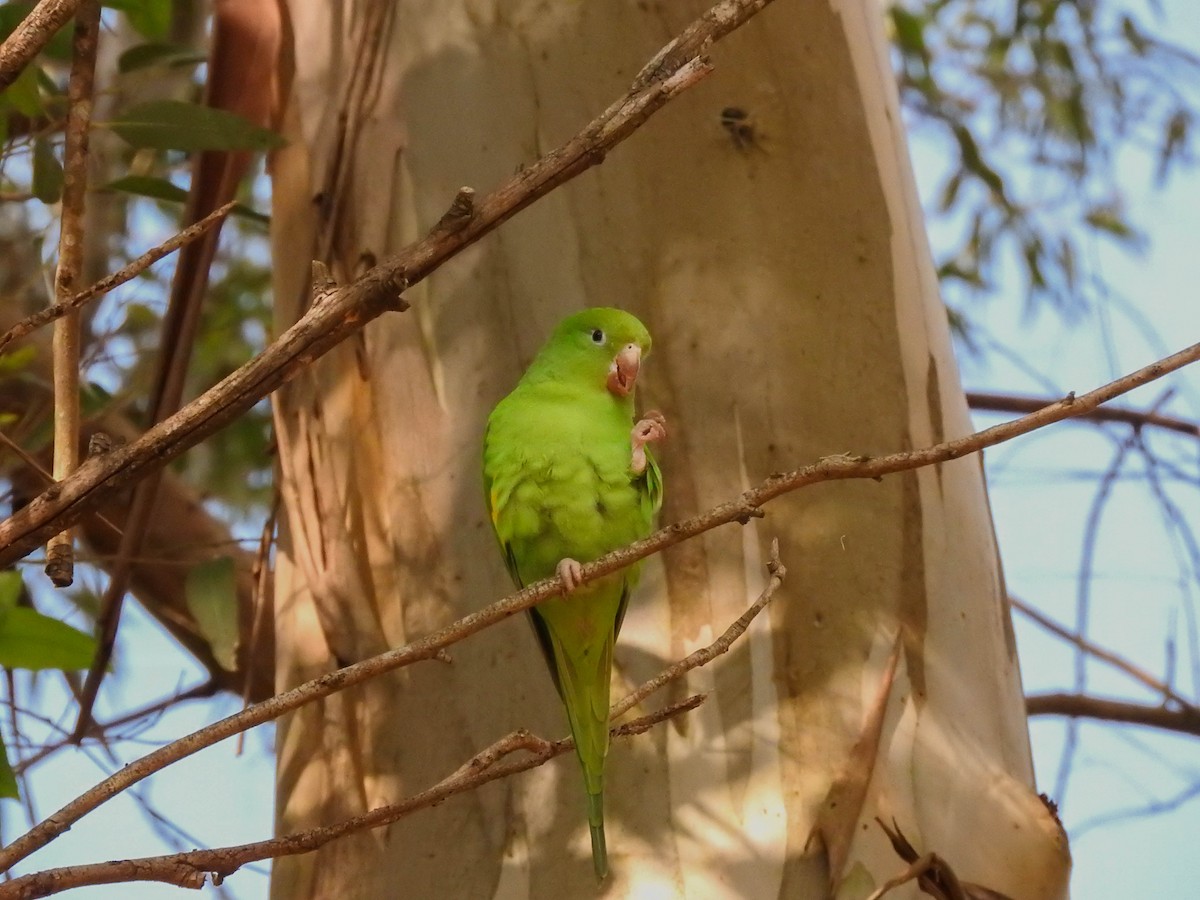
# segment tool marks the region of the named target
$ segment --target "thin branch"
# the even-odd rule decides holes
[[[87,461],[75,475],[45,492],[0,524],[0,566],[11,565],[32,549],[43,536],[73,522],[94,504],[128,481],[158,467],[239,414],[243,397],[257,398],[265,384],[272,390],[309,361],[303,354],[320,345],[322,352],[335,342],[330,333],[315,335],[331,312],[340,316],[361,316],[361,303],[379,303],[379,286],[390,284],[389,266],[380,265],[350,287],[326,294],[299,323],[291,328],[275,345],[196,401],[137,440],[96,459]],[[1073,394],[1030,414],[960,438],[918,450],[875,457],[840,454],[791,472],[775,474],[753,490],[708,512],[630,546],[628,561],[641,558],[703,530],[754,515],[767,501],[810,484],[831,480],[872,478],[957,459],[1063,420],[1090,412],[1104,403],[1199,360],[1200,342],[1082,395]],[[626,557],[613,554],[583,569],[589,579],[627,564]],[[278,369],[265,360],[283,356],[284,361]]]
[[[711,644],[694,652],[646,682],[612,706],[611,717],[617,718],[640,703],[647,697],[669,682],[677,679],[690,670],[704,665],[728,651],[735,640],[745,632],[751,622],[767,605],[786,577],[787,570],[780,560],[778,539],[773,538],[767,567],[770,577],[768,583],[756,601]]]
[[[146,718],[159,716],[167,710],[179,704],[193,700],[210,698],[221,690],[221,685],[214,679],[210,679],[185,690],[177,692],[145,705],[106,722],[94,723],[89,734],[104,734],[122,726],[137,723]],[[73,734],[61,728],[64,738],[41,747],[13,767],[15,774],[22,774],[34,765],[61,749],[76,743]],[[123,739],[129,736],[123,735]]]
[[[76,476],[48,491],[0,525],[0,565],[12,564],[52,533],[72,524],[85,510],[113,490],[144,477],[233,420],[343,340],[386,311],[408,308],[400,294],[531,203],[593,166],[674,97],[696,84],[712,71],[712,65],[697,51],[676,67],[673,54],[682,45],[673,41],[655,58],[653,79],[643,73],[635,87],[564,145],[525,168],[475,205],[475,216],[457,228],[437,230],[372,269],[350,285],[321,293],[312,307],[271,346],[169,419],[148,430],[140,439],[98,461],[85,463]],[[747,20],[766,5],[768,0],[724,0],[687,30],[688,44],[702,48]],[[708,36],[696,44],[697,27]]]
[[[886,882],[866,899],[878,900],[896,888],[912,880],[916,880],[922,893],[927,894],[939,900],[1010,900],[1006,896],[968,882],[961,882],[947,862],[932,851],[920,856],[894,822],[891,828],[878,816],[874,819],[887,836],[898,856],[910,865],[905,870]]]
[[[1116,422],[1130,425],[1137,429],[1155,427],[1194,437],[1200,438],[1200,423],[1151,411],[1138,410],[1120,407],[1102,407],[1079,419],[1096,422]],[[967,391],[966,396],[969,406],[974,410],[1028,414],[1047,405],[1053,398],[1021,396],[979,391]]]
[[[15,453],[30,470],[38,475],[51,485],[55,483],[53,476],[38,460],[0,430],[0,441]],[[101,522],[115,534],[120,535],[121,531],[111,520],[101,513],[95,513],[96,519]],[[83,558],[86,562],[92,558],[84,554]]]
[[[248,844],[165,855],[56,868],[22,876],[0,885],[0,899],[9,900],[43,897],[81,886],[146,881],[161,882],[194,889],[203,888],[210,874],[216,884],[249,862],[305,853],[350,834],[390,824],[418,810],[434,806],[455,795],[533,768],[575,748],[571,738],[550,742],[523,731],[510,734],[435,785],[396,804],[385,806],[330,826],[319,827],[289,835]],[[609,730],[614,738],[633,736],[698,706],[707,695],[694,695],[656,712]],[[529,754],[516,760],[501,761],[502,757],[523,749]]]
[[[239,734],[305,704],[397,668],[426,659],[443,659],[446,647],[489,625],[561,592],[560,582],[556,577],[538,582],[421,640],[320,677],[187,735],[129,764],[78,797],[0,851],[0,871],[4,871],[58,836],[83,816],[122,791],[168,765],[235,734]],[[613,707],[612,717],[624,713],[652,691],[726,651],[770,599],[787,573],[777,556],[777,541],[773,541],[768,571],[772,577],[758,600],[709,647],[699,650],[633,692]]]
[[[1102,518],[1116,482],[1125,464],[1125,460],[1130,451],[1141,446],[1141,433],[1135,430],[1119,442],[1117,450],[1109,467],[1101,478],[1095,495],[1090,505],[1084,529],[1079,570],[1077,575],[1075,631],[1082,637],[1086,637],[1091,610],[1090,603],[1093,580],[1092,574],[1098,543]],[[1064,805],[1073,763],[1078,744],[1078,722],[1072,718],[1067,724],[1056,777],[1054,796],[1060,805]],[[1080,649],[1074,653],[1074,675],[1073,690],[1080,695],[1086,691],[1087,679],[1086,656]],[[1160,395],[1152,408],[1153,413],[1169,398],[1171,390]]]
[[[41,0],[0,46],[0,92],[10,86],[34,57],[41,51],[58,30],[68,22],[81,4],[81,0]]]
[[[582,567],[581,581],[587,583],[718,526],[760,516],[762,505],[784,494],[815,483],[852,478],[878,479],[885,475],[956,459],[1091,409],[1100,404],[1200,358],[1200,343],[1079,397],[1072,395],[1031,415],[928,448],[873,458],[844,455],[827,457],[816,464],[787,473],[772,475],[758,486],[706,512],[667,527]],[[131,764],[110,779],[94,787],[0,851],[0,872],[57,836],[79,818],[120,791],[166,765],[239,732],[278,717],[295,708],[402,666],[433,658],[457,641],[562,591],[558,576],[534,583],[419,640],[320,677],[212,724]]]
[[[265,653],[273,660],[275,651],[273,630],[274,590],[273,570],[270,563],[270,554],[276,538],[276,524],[281,502],[280,488],[276,485],[271,509],[260,533],[259,545],[251,569],[251,577],[254,583],[251,600],[252,613],[249,634],[245,639],[247,659],[253,659]],[[252,682],[247,677],[242,693],[243,707],[250,705]],[[245,731],[239,735],[236,753],[241,756],[244,745]]]
[[[0,353],[12,341],[25,337],[39,328],[76,310],[92,300],[135,278],[159,260],[197,239],[226,217],[236,205],[237,201],[232,201],[162,243],[150,249],[117,271],[106,276],[87,288],[75,294],[66,300],[39,311],[17,323],[0,337]]]
[[[1122,808],[1099,814],[1083,821],[1073,827],[1071,831],[1073,840],[1077,840],[1088,831],[1129,819],[1153,816],[1172,811],[1200,796],[1200,781],[1188,786],[1171,797],[1160,800],[1152,800],[1138,806]]]
[[[1020,600],[1010,595],[1009,604],[1043,628],[1075,646],[1085,653],[1124,673],[1166,699],[1200,712],[1191,701],[1178,693],[1167,684],[1118,654],[1091,642],[1081,635],[1072,632],[1043,613]]]
[[[68,112],[65,138],[63,191],[57,266],[55,278],[55,296],[60,304],[69,298],[81,275],[84,219],[87,190],[88,149],[100,14],[99,0],[84,0],[77,12],[74,32],[72,64],[68,87]],[[56,320],[52,343],[54,400],[53,473],[55,480],[60,481],[75,471],[80,459],[80,402],[79,379],[81,322],[77,311]],[[73,532],[68,529],[51,537],[47,543],[45,572],[56,587],[68,587],[74,579]]]
[[[1028,715],[1057,715],[1075,718],[1086,718],[1126,724],[1141,725],[1200,737],[1200,711],[1191,706],[1177,709],[1161,706],[1153,706],[1086,695],[1067,693],[1045,693],[1026,697],[1026,710]]]

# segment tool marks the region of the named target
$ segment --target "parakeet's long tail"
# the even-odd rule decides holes
[[[594,867],[597,878],[603,880],[608,874],[608,865],[604,826],[603,793],[588,793],[588,814]]]
[[[564,652],[558,638],[550,632],[556,667],[556,683],[565,705],[582,771],[588,804],[588,817],[595,871],[599,879],[607,876],[608,866],[604,828],[603,799],[604,770],[609,741],[609,711],[612,650],[614,635],[609,631],[598,642],[582,647],[574,654]]]

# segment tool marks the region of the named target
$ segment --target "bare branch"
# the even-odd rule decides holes
[[[897,855],[910,864],[906,869],[886,882],[869,896],[866,900],[879,900],[896,888],[916,879],[921,892],[939,900],[1012,900],[1008,896],[980,885],[958,880],[957,876],[946,860],[931,851],[920,856],[895,824],[891,828],[876,816],[876,821],[888,837]]]
[[[55,298],[62,304],[75,289],[82,268],[83,226],[87,190],[88,148],[100,13],[99,0],[84,0],[77,13],[74,32],[72,64],[68,87],[69,106],[66,126],[64,160],[64,181],[55,287]],[[52,346],[54,404],[53,475],[59,482],[75,471],[79,464],[80,434],[80,407],[79,378],[81,325],[78,313],[72,312],[55,323]],[[74,533],[68,529],[49,538],[45,573],[57,587],[67,587],[74,581]]]
[[[538,601],[559,594],[558,578],[545,579],[422,640],[322,676],[197,731],[132,762],[80,796],[0,850],[0,871],[4,871],[70,828],[72,824],[109,799],[157,771],[208,746],[280,716],[293,709],[386,672],[425,659],[444,659],[445,647]],[[613,707],[614,718],[662,686],[725,652],[774,594],[787,571],[778,558],[777,542],[773,542],[769,565],[770,581],[757,601],[710,646],[696,652],[644,684]],[[533,597],[517,606],[518,598]]]
[[[1152,410],[1139,410],[1115,407],[1102,407],[1078,418],[1094,422],[1116,422],[1130,425],[1137,429],[1145,427],[1155,427],[1194,437],[1200,437],[1200,423],[1162,414]],[[1053,398],[1021,396],[981,391],[967,391],[966,396],[969,406],[975,410],[1029,414],[1053,402]]]
[[[51,534],[71,524],[100,498],[123,485],[141,479],[230,422],[333,347],[387,310],[408,308],[400,293],[429,275],[450,258],[547,193],[596,164],[666,103],[704,78],[713,68],[698,52],[678,65],[660,60],[649,84],[638,84],[568,142],[522,170],[475,205],[473,217],[456,228],[431,231],[425,238],[376,266],[352,284],[331,291],[267,349],[196,400],[128,445],[95,462],[85,462],[76,476],[46,492],[0,526],[0,565],[9,564],[30,551]],[[725,0],[693,25],[710,36],[697,45],[705,48],[719,34],[728,33],[766,5],[768,0]]]
[[[1091,409],[1116,396],[1200,358],[1200,343],[1082,396],[1070,396],[1034,414],[928,448],[873,458],[844,455],[828,457],[816,464],[784,474],[773,475],[757,487],[702,514],[664,528],[645,538],[582,566],[581,583],[589,582],[718,526],[755,517],[765,503],[791,491],[823,481],[854,478],[877,479],[885,475],[952,460]],[[417,641],[322,676],[211,725],[133,763],[79,797],[0,851],[0,870],[6,869],[65,830],[70,824],[113,795],[173,761],[303,705],[402,666],[439,656],[450,644],[561,592],[561,581],[557,576],[536,582]]]
[[[236,201],[231,201],[208,215],[203,219],[147,251],[116,272],[106,276],[87,288],[61,302],[39,311],[16,324],[0,337],[0,353],[12,341],[25,337],[39,328],[81,307],[92,300],[135,278],[159,260],[197,239],[226,217],[236,205]]]
[[[506,736],[434,786],[395,804],[385,806],[330,826],[319,827],[289,835],[248,844],[165,855],[57,868],[22,876],[0,885],[0,899],[9,900],[44,897],[80,886],[145,881],[162,882],[195,889],[202,888],[211,872],[214,885],[249,862],[305,853],[350,834],[390,824],[418,810],[434,806],[455,795],[508,776],[532,769],[574,748],[573,738],[550,742],[522,730]],[[706,699],[706,695],[694,695],[656,712],[609,730],[614,738],[633,736],[696,707]],[[500,762],[503,757],[524,749],[529,754],[519,759]]]
[[[1197,709],[1192,702],[1178,693],[1167,684],[1121,656],[1100,646],[1069,630],[1022,601],[1010,595],[1009,602],[1016,609],[1042,627],[1097,659],[1123,672],[1165,698],[1173,701],[1186,708]]]
[[[1027,715],[1057,715],[1075,718],[1088,718],[1104,721],[1147,726],[1200,737],[1200,711],[1191,706],[1178,709],[1162,706],[1153,706],[1086,695],[1066,693],[1047,693],[1026,697]]]
[[[45,46],[57,31],[67,23],[81,4],[82,0],[41,0],[0,46],[0,92],[10,86],[28,64]]]
[[[669,682],[677,679],[690,670],[704,665],[728,651],[735,640],[745,632],[751,622],[767,605],[786,577],[787,570],[780,560],[778,539],[773,539],[767,567],[770,577],[768,583],[756,601],[713,643],[694,652],[646,682],[612,706],[611,716],[615,719],[631,709],[651,694]]]
[[[190,700],[211,698],[221,689],[221,685],[213,678],[206,681],[158,700],[106,722],[99,723],[93,722],[89,734],[101,735],[110,733],[114,729],[160,715],[167,710]],[[76,743],[73,736],[65,732],[63,738],[43,746],[13,766],[14,772],[19,775],[59,750]]]

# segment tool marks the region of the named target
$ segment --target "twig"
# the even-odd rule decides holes
[[[44,47],[58,30],[66,24],[81,4],[81,0],[41,0],[0,46],[0,92],[10,86],[28,64]]]
[[[1091,642],[1081,635],[1072,632],[1033,607],[1010,595],[1009,602],[1016,609],[1043,628],[1077,647],[1084,652],[1128,675],[1164,698],[1175,702],[1184,707],[1190,707],[1200,713],[1192,702],[1178,693],[1166,683],[1117,654]]]
[[[1137,806],[1121,808],[1098,814],[1073,826],[1071,830],[1073,840],[1077,841],[1081,836],[1094,829],[1112,824],[1123,820],[1153,816],[1172,811],[1200,796],[1200,782],[1195,782],[1170,797],[1162,800],[1153,799]]]
[[[192,700],[209,698],[215,695],[221,689],[221,685],[213,678],[206,681],[158,700],[106,722],[94,723],[90,733],[106,733],[115,728],[137,722],[143,719],[159,715],[175,705]],[[75,743],[74,736],[63,728],[64,738],[41,747],[13,767],[16,774],[22,774],[34,765],[61,749]]]
[[[88,147],[100,12],[99,0],[85,0],[78,8],[74,32],[72,64],[68,88],[68,112],[65,137],[64,180],[55,291],[56,298],[60,304],[75,291],[82,267],[83,227],[87,189]],[[79,464],[80,424],[79,370],[80,360],[80,321],[78,312],[73,312],[55,322],[52,345],[54,404],[53,473],[55,480],[60,481],[75,471]],[[47,543],[45,572],[57,587],[70,586],[74,577],[73,532],[68,529],[51,537]]]
[[[72,801],[0,850],[0,873],[70,828],[72,824],[112,797],[172,763],[315,700],[393,670],[426,659],[440,659],[448,645],[562,591],[557,575],[529,586],[422,639],[320,677],[250,707],[177,740],[129,764]],[[761,597],[710,646],[694,653],[641,687],[613,707],[612,717],[622,714],[650,692],[724,652],[754,616],[766,605],[787,572],[778,559],[775,541],[768,569],[772,576]],[[617,556],[627,551],[617,551],[598,562]],[[621,565],[631,564],[635,558],[631,557]],[[687,665],[694,657],[703,660]]]
[[[1137,429],[1148,427],[1155,427],[1194,437],[1200,438],[1200,423],[1159,413],[1153,410],[1147,411],[1115,407],[1102,407],[1079,419],[1097,422],[1116,422],[1130,425]],[[967,391],[966,396],[969,406],[975,410],[1024,414],[1036,411],[1051,402],[1053,398],[1021,396],[979,391]]]
[[[780,560],[778,539],[773,539],[767,568],[770,576],[768,583],[756,601],[713,643],[694,652],[646,682],[612,706],[611,717],[615,719],[630,710],[651,694],[669,682],[677,679],[690,670],[705,665],[718,656],[727,652],[734,641],[744,633],[752,621],[767,605],[786,577],[787,570]]]
[[[894,889],[912,880],[917,880],[921,891],[941,900],[974,900],[975,894],[968,895],[965,884],[961,883],[949,865],[935,853],[929,852],[920,856],[895,824],[890,829],[878,816],[874,819],[884,831],[899,857],[910,864],[903,872],[889,880],[869,896],[866,900],[878,900]],[[992,892],[992,900],[1008,900],[1001,896]]]
[[[233,418],[241,396],[261,397],[256,391],[267,385],[274,389],[287,373],[293,373],[306,362],[300,353],[330,338],[310,335],[307,325],[333,311],[339,315],[355,315],[357,300],[345,309],[347,295],[375,297],[374,279],[386,281],[390,267],[380,265],[362,279],[316,306],[271,349],[141,438],[95,460],[88,460],[74,476],[48,490],[0,524],[0,566],[10,565],[34,547],[44,535],[74,521],[92,505],[135,476],[159,466]],[[877,478],[890,474],[954,460],[1074,416],[1085,414],[1109,401],[1200,359],[1200,342],[1080,396],[1072,394],[1033,413],[963,437],[918,450],[873,457],[842,454],[788,473],[777,473],[758,486],[700,516],[675,525],[583,568],[587,581],[715,526],[756,515],[759,507],[781,495],[813,483],[844,479]],[[265,358],[281,353],[288,359],[279,369],[265,364]],[[480,215],[456,235],[473,231]]]
[[[235,846],[149,857],[58,868],[19,877],[0,885],[0,897],[4,900],[43,897],[80,886],[144,881],[162,882],[195,889],[203,887],[211,873],[214,885],[249,862],[309,852],[346,835],[390,824],[418,810],[437,805],[449,797],[538,766],[574,748],[571,737],[550,743],[525,732],[515,732],[495,744],[496,755],[487,757],[481,766],[465,765],[430,788],[393,805],[381,807],[331,826],[319,827],[273,839]],[[706,695],[694,695],[656,712],[611,729],[609,734],[618,738],[639,734],[658,724],[697,707]],[[529,756],[501,762],[501,757],[519,750],[529,751]]]
[[[162,243],[150,249],[117,271],[108,275],[66,300],[39,311],[17,323],[0,337],[0,353],[10,342],[24,337],[41,327],[64,316],[136,277],[158,261],[200,237],[216,224],[224,219],[236,205],[236,201],[232,201]]]
[[[39,460],[6,435],[4,432],[0,431],[0,441],[15,453],[30,470],[40,476],[49,484],[53,485],[55,481],[52,474],[40,464]],[[96,519],[101,522],[115,534],[120,535],[121,531],[111,520],[101,513],[95,513]]]
[[[1120,441],[1112,461],[1100,481],[1086,517],[1076,589],[1076,612],[1075,631],[1082,637],[1086,637],[1091,610],[1092,573],[1097,551],[1101,520],[1130,450],[1141,446],[1141,432],[1135,430]],[[1073,763],[1078,745],[1078,722],[1072,719],[1067,723],[1056,777],[1054,795],[1060,805],[1065,803]],[[1081,694],[1086,691],[1087,681],[1086,655],[1078,648],[1074,654],[1074,691]],[[1169,389],[1159,396],[1151,410],[1155,412],[1168,400],[1171,393]]]
[[[1133,703],[1088,695],[1055,692],[1028,696],[1026,700],[1027,715],[1059,715],[1074,718],[1088,718],[1106,721],[1146,726],[1200,737],[1200,711],[1191,706],[1178,709]]]
[[[274,658],[274,636],[271,630],[273,610],[273,570],[270,564],[270,552],[275,540],[275,533],[281,498],[277,484],[270,511],[260,534],[259,544],[251,570],[251,575],[254,585],[251,602],[252,615],[249,634],[240,636],[244,642],[243,653],[247,661],[254,658],[264,650],[270,653],[270,658]],[[247,678],[242,692],[243,708],[247,707],[251,701],[252,680]],[[245,731],[239,735],[236,753],[240,756],[243,750]]]
[[[1200,357],[1200,343],[1079,397],[1072,395],[1034,414],[928,448],[873,458],[844,455],[828,457],[814,465],[770,477],[758,486],[706,512],[667,527],[582,567],[581,582],[589,582],[718,526],[754,517],[766,502],[816,482],[855,478],[873,478],[956,459],[1091,409],[1112,398],[1177,369]],[[135,762],[75,800],[0,851],[0,872],[62,833],[73,822],[121,790],[171,762],[302,705],[394,669],[436,656],[452,643],[561,592],[561,580],[556,576],[533,584],[422,639],[320,677],[213,724]]]

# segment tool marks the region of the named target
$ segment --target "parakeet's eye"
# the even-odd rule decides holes
[[[606,341],[606,336],[604,331],[598,328],[591,331],[591,340],[597,345],[603,346]]]

